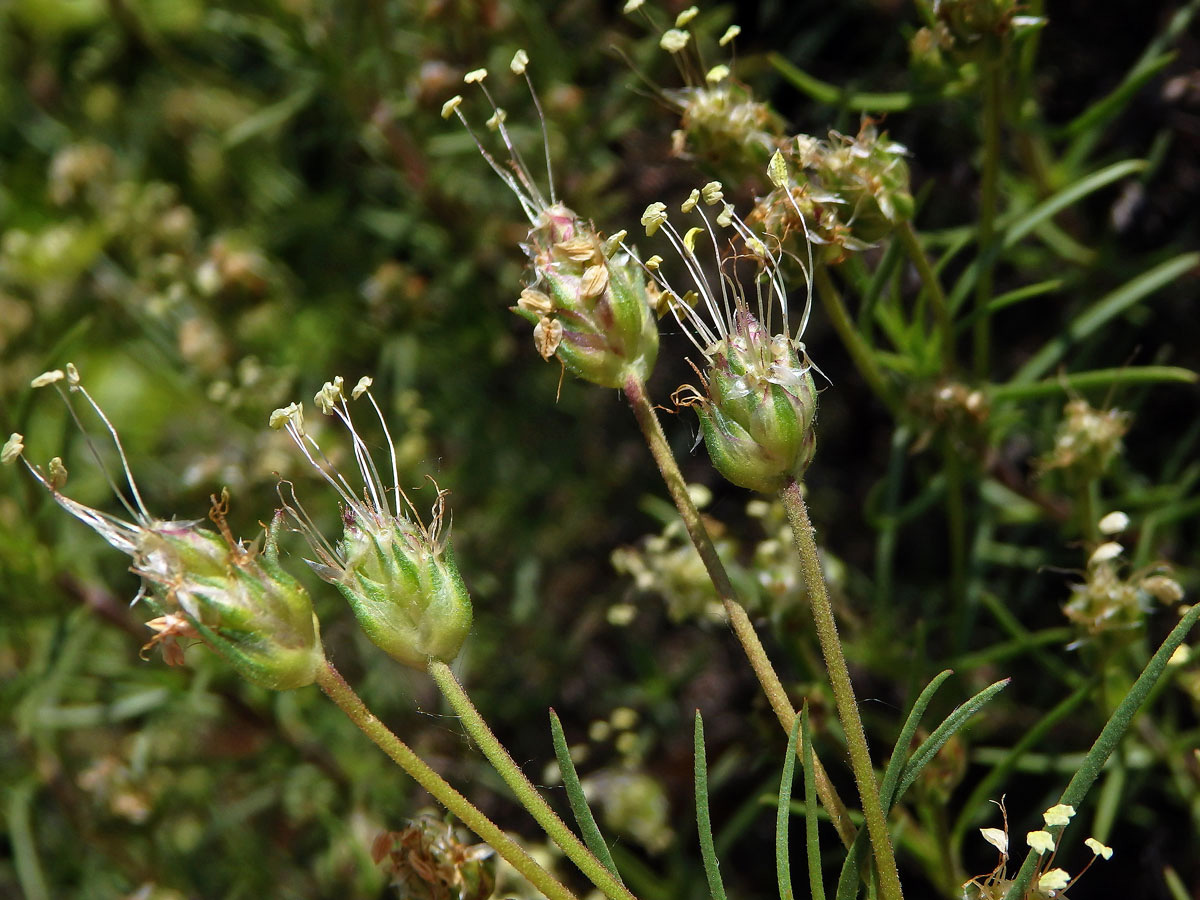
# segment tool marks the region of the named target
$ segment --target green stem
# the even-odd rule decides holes
[[[976,285],[976,319],[974,329],[974,360],[976,376],[981,379],[986,377],[990,367],[990,317],[988,306],[991,299],[993,280],[995,224],[999,167],[1003,66],[1002,62],[995,62],[988,66],[984,81],[983,132],[983,155],[980,192],[979,257],[980,268]]]
[[[936,273],[933,269],[910,221],[905,221],[894,231],[905,251],[915,266],[933,305],[936,322],[940,337],[944,373],[952,372],[955,364],[954,329],[947,299]]]
[[[317,684],[357,727],[437,800],[519,872],[549,900],[576,900],[575,895],[540,866],[514,841],[431,768],[372,713],[330,662],[318,670]]]
[[[839,293],[825,266],[815,266],[815,282],[819,297],[830,321],[846,348],[852,360],[869,387],[893,414],[898,413],[898,406],[868,346],[860,335],[855,325],[850,318]]]
[[[820,565],[815,536],[799,483],[790,478],[788,484],[780,493],[791,527],[811,605],[814,620],[844,732],[878,873],[880,890],[884,900],[901,900],[902,894],[897,867],[866,738]]]
[[[960,620],[966,616],[966,524],[965,477],[962,459],[954,447],[952,435],[947,434],[944,440],[944,454],[946,481],[946,523],[950,557],[950,607],[961,611]],[[965,641],[966,636],[960,627],[959,641]]]
[[[514,793],[518,800],[569,859],[611,900],[635,900],[634,896],[609,869],[602,864],[551,808],[493,733],[448,665],[436,659],[429,659],[428,670],[439,688],[459,717],[466,730]]]
[[[691,497],[641,378],[631,374],[626,380],[624,390],[649,448],[689,535],[724,606],[731,626],[782,728],[789,735],[796,716],[796,712],[739,599]],[[855,830],[846,813],[845,807],[819,759],[814,756],[817,791],[822,803],[844,844],[849,847],[855,836]]]

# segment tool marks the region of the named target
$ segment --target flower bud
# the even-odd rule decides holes
[[[191,625],[207,644],[247,680],[272,690],[287,690],[312,684],[324,659],[317,621],[308,593],[279,563],[277,541],[282,518],[276,514],[260,553],[233,540],[224,521],[225,502],[215,503],[212,515],[222,533],[218,534],[199,528],[148,533],[144,555],[162,553],[173,560],[169,580],[163,582],[169,601],[174,601],[186,614]]]
[[[448,544],[440,546],[419,524],[399,516],[387,521],[361,517],[347,509],[341,551],[346,563],[335,585],[345,597],[368,638],[395,659],[413,668],[425,669],[431,658],[449,662],[456,657],[470,630],[472,619],[471,600]]]
[[[297,500],[283,507],[308,540],[317,559],[308,561],[318,576],[335,586],[348,601],[363,630],[374,643],[401,663],[424,670],[432,658],[448,663],[456,657],[469,632],[472,620],[471,602],[443,529],[446,492],[438,490],[430,526],[426,526],[399,484],[397,460],[385,420],[369,389],[371,380],[364,377],[350,393],[355,400],[365,394],[378,415],[389,447],[392,482],[386,487],[351,419],[341,377],[328,381],[316,399],[323,413],[339,418],[351,434],[364,490],[356,495],[345,478],[333,468],[313,437],[305,431],[301,406],[295,403],[272,414],[271,426],[285,428],[304,456],[337,492],[343,504],[343,531],[341,539],[331,544],[317,530]],[[394,496],[394,508],[388,506],[387,494]]]

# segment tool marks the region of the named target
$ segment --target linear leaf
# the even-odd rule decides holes
[[[1054,366],[1063,356],[1071,345],[1083,339],[1142,299],[1175,279],[1190,269],[1200,264],[1200,253],[1192,252],[1174,257],[1135,277],[1099,300],[1068,324],[1061,336],[1049,342],[1020,369],[1009,384],[1021,385],[1030,383]]]
[[[699,838],[704,867],[711,897],[715,900],[727,900],[719,870],[719,861],[716,854],[712,833],[708,796],[707,768],[702,719],[698,709],[695,715],[694,752],[695,797]]]
[[[1007,229],[1003,239],[1003,247],[1008,248],[1013,246],[1039,225],[1091,193],[1115,181],[1145,169],[1147,161],[1133,159],[1112,164],[1073,183],[1066,188],[1057,192],[1018,217]]]
[[[801,726],[803,742],[803,758],[806,824],[806,844],[811,900],[825,900],[825,894],[821,868],[821,861],[818,830],[817,802],[811,733],[809,722],[808,706],[806,701],[801,710]]]
[[[802,722],[802,716],[796,716],[790,732],[778,797],[776,831],[776,858],[777,878],[780,900],[795,900],[791,882],[788,834],[789,829],[791,797],[794,777],[794,769],[798,737]]]
[[[1143,703],[1165,670],[1171,656],[1200,618],[1200,603],[1191,607],[1167,637],[1150,660],[1102,730],[1058,802],[1079,808],[1108,758],[1116,748]],[[1031,849],[1003,900],[1015,900],[1024,896],[1031,880],[1039,855]],[[1056,836],[1062,830],[1056,828],[1053,832]]]
[[[610,871],[620,882],[621,878],[606,842],[601,833],[588,804],[568,748],[561,722],[554,709],[549,710],[553,746],[570,805],[586,846],[602,865]]]
[[[898,780],[909,757],[908,750],[923,715],[937,690],[954,672],[947,668],[934,677],[917,698],[903,725],[894,747],[880,787],[880,801],[885,811],[891,808]],[[851,900],[855,893],[859,862],[867,847],[865,829],[860,831],[847,853],[839,878],[836,896],[839,900]]]
[[[1144,366],[1096,370],[1066,375],[1026,384],[1011,383],[994,386],[989,392],[993,400],[1001,399],[1005,400],[1024,399],[1092,388],[1107,388],[1118,385],[1143,384],[1169,382],[1193,384],[1200,380],[1200,374],[1187,368],[1168,366]]]
[[[1006,678],[991,685],[978,693],[955,709],[930,735],[915,751],[905,767],[896,791],[896,797],[902,796],[926,765],[930,762],[945,743],[977,712],[998,693],[1008,686],[1012,679]]]

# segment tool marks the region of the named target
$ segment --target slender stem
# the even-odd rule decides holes
[[[953,371],[955,354],[953,325],[947,300],[939,279],[923,249],[910,221],[906,221],[897,228],[895,232],[908,256],[915,266],[933,305],[936,322],[940,337],[944,373]]]
[[[988,65],[984,80],[983,131],[983,155],[980,192],[979,251],[979,271],[976,286],[976,319],[974,329],[974,371],[978,378],[985,378],[990,368],[990,316],[987,305],[991,299],[993,280],[995,223],[999,166],[1002,96],[1003,62],[997,61]]]
[[[467,731],[514,793],[519,801],[567,857],[572,860],[594,885],[612,900],[635,900],[634,895],[586,847],[551,808],[493,733],[448,665],[432,658],[427,668],[439,688],[459,717]]]
[[[485,815],[433,770],[371,712],[332,664],[327,662],[318,672],[317,684],[357,727],[445,807],[519,872],[549,900],[576,900],[575,895],[546,871]]]
[[[898,406],[870,350],[850,318],[839,293],[825,266],[815,266],[815,281],[819,297],[832,324],[850,355],[852,360],[869,387],[893,414],[897,413]]]
[[[878,873],[880,890],[884,900],[901,900],[902,892],[893,850],[865,735],[822,572],[813,529],[799,483],[789,478],[789,483],[780,493],[792,530],[810,600],[814,620],[831,683],[838,712],[846,737],[853,773],[857,784]]]
[[[955,447],[952,434],[946,434],[943,441],[944,467],[946,479],[946,522],[948,543],[950,554],[950,607],[960,610],[962,615],[966,615],[966,586],[967,580],[965,475],[963,461]],[[965,641],[965,635],[960,634],[959,639]]]
[[[630,375],[625,382],[624,390],[669,492],[679,512],[688,533],[724,606],[731,626],[783,730],[789,735],[796,716],[796,712],[740,601],[689,493],[642,380],[637,375]],[[821,762],[813,755],[818,795],[842,841],[848,848],[854,839],[855,829],[848,816],[844,805]]]

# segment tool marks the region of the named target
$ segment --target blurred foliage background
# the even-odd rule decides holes
[[[620,395],[566,381],[536,356],[526,325],[507,311],[522,287],[521,211],[463,132],[437,114],[469,68],[502,71],[523,46],[546,113],[559,196],[606,231],[631,228],[647,202],[681,196],[713,167],[671,156],[675,115],[654,90],[680,84],[655,35],[592,0],[402,0],[203,3],[198,0],[0,1],[0,431],[25,433],[31,459],[65,458],[72,496],[105,509],[109,492],[62,407],[27,388],[36,373],[73,361],[120,431],[150,510],[165,517],[203,518],[211,493],[230,487],[234,531],[250,536],[272,512],[278,478],[292,479],[311,512],[335,524],[337,506],[266,416],[335,375],[375,377],[409,485],[431,475],[452,492],[455,548],[476,603],[476,627],[458,666],[485,715],[534,779],[553,784],[546,707],[560,713],[632,888],[647,900],[706,896],[691,812],[691,715],[705,713],[716,829],[727,882],[742,896],[771,890],[773,797],[784,742],[683,541]],[[368,848],[429,803],[312,688],[276,695],[244,684],[198,647],[182,671],[137,658],[146,635],[125,562],[59,509],[19,467],[0,470],[0,777],[3,793],[0,895],[35,898],[380,897],[390,891]],[[986,801],[1006,793],[1017,833],[1048,804],[1175,613],[1157,609],[1124,645],[1067,649],[1075,635],[1062,612],[1087,558],[1081,536],[997,488],[977,511],[969,603],[948,603],[944,520],[924,488],[939,469],[861,385],[835,336],[817,313],[805,343],[833,384],[821,394],[819,454],[807,480],[870,733],[885,748],[915,693],[942,667],[958,670],[939,711],[1005,674],[1016,681],[946,752],[902,814],[901,866],[913,897],[992,867],[990,852],[965,826],[994,823]],[[1006,145],[1005,205],[1027,206],[1100,165],[1131,158],[1150,160],[1136,175],[1088,196],[1057,219],[1063,238],[1021,247],[997,271],[997,292],[1062,275],[1061,250],[1076,253],[1065,289],[997,317],[994,367],[1002,381],[1089,302],[1199,241],[1200,47],[1194,28],[1161,35],[1192,3],[1050,4],[1028,87],[1051,134],[1117,86],[1155,39],[1173,52],[1049,171],[1021,163],[1021,141]],[[1176,666],[1085,814],[1118,855],[1078,896],[1200,896],[1199,669]],[[698,26],[712,35],[740,23],[738,73],[798,131],[855,133],[859,113],[796,90],[768,53],[849,91],[917,91],[908,48],[918,17],[899,1],[705,6]],[[693,446],[693,420],[669,415],[666,427],[689,478],[706,487],[707,511],[790,688],[811,701],[818,745],[845,794],[851,786],[779,510],[719,481]],[[1141,522],[1136,564],[1170,559],[1183,586],[1196,589],[1198,397],[1194,386],[1123,387],[1088,399],[1133,412],[1124,452],[1104,479],[1105,501]],[[422,678],[385,659],[359,634],[337,595],[311,580],[328,652],[382,718],[507,829],[535,833]],[[974,216],[979,116],[969,96],[936,96],[886,118],[889,134],[909,148],[919,225],[945,247]],[[1072,369],[1154,362],[1198,369],[1194,266],[1071,353]],[[1053,445],[1066,394],[1038,396],[1002,425],[1005,463],[1052,508],[1072,487],[1033,472]],[[516,80],[494,79],[514,134],[533,154],[540,140],[531,103]],[[657,396],[689,379],[684,339],[665,327]],[[1045,724],[1019,759],[1007,750]],[[1167,866],[1190,893],[1169,894]]]

